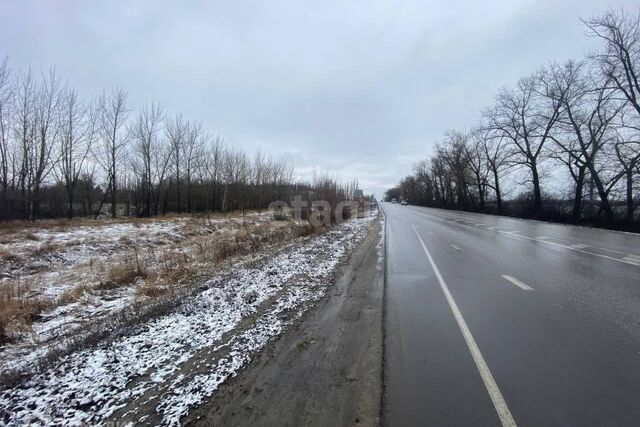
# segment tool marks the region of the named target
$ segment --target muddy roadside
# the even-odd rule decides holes
[[[270,344],[236,377],[221,386],[212,398],[192,411],[181,423],[185,425],[282,426],[325,426],[378,425],[382,386],[382,313],[384,278],[382,257],[381,226],[377,220],[371,227],[366,237],[352,254],[349,261],[340,270],[336,283],[322,300],[302,318],[301,322]]]

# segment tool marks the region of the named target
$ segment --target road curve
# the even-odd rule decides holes
[[[640,235],[486,215],[383,203],[382,207],[386,213],[387,265],[384,424],[391,426],[543,426],[640,426]]]

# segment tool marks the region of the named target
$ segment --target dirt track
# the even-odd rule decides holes
[[[182,422],[187,425],[280,426],[319,426],[378,425],[381,391],[383,273],[378,260],[380,224],[375,222],[365,239],[353,253],[348,264],[342,267],[337,282],[325,298],[312,310],[304,316],[300,324],[292,328],[258,355],[254,361],[234,379],[223,385],[209,401],[195,409]]]

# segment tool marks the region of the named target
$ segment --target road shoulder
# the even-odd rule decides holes
[[[315,308],[307,313],[299,324],[293,327],[259,354],[252,363],[235,378],[223,385],[211,399],[193,410],[183,422],[187,425],[288,425],[294,426],[337,425],[377,425],[381,392],[383,273],[379,259],[380,223],[375,221],[361,244],[355,249],[348,262],[341,269],[335,284]]]

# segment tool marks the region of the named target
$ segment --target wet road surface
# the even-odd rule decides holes
[[[508,425],[531,426],[640,426],[640,235],[477,214],[384,203],[382,207],[386,213],[387,264],[385,379],[384,418],[389,426],[493,426]]]

